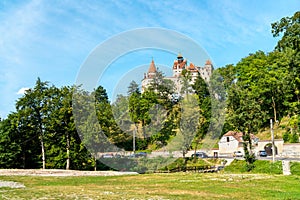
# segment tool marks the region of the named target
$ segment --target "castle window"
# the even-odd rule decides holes
[[[228,143],[230,140],[230,138],[229,137],[226,138],[227,140]]]

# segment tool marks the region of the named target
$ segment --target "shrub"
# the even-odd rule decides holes
[[[243,173],[247,171],[245,167],[246,166],[246,162],[243,160],[237,160],[235,159],[230,165],[225,167],[224,171],[226,172],[233,173]]]
[[[286,132],[283,134],[283,138],[284,142],[285,143],[289,141],[289,134],[290,133]]]
[[[254,162],[252,167],[250,171],[248,171],[249,169],[247,164],[246,161],[242,160],[234,160],[230,165],[225,167],[225,172],[234,173],[243,173],[247,172],[256,173],[277,174],[282,174],[282,165],[281,161],[278,161],[274,163],[272,163],[272,161],[261,160],[257,160]]]
[[[299,137],[297,133],[293,133],[290,138],[290,142],[293,143],[298,143],[299,141]]]
[[[295,175],[299,175],[300,177],[300,163],[298,162],[291,162],[290,165],[291,174]]]
[[[262,160],[257,160],[254,164],[255,166],[253,170],[251,171],[254,173],[259,173],[276,174],[282,174],[282,162],[280,161],[276,161],[274,164],[272,161]]]

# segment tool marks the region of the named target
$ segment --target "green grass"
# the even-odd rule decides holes
[[[248,173],[256,173],[261,174],[259,173],[268,174],[282,174],[282,163],[281,161],[277,161],[274,163],[271,162],[273,161],[263,160],[256,160],[254,164],[254,169],[250,172]],[[234,160],[229,166],[225,167],[225,172],[232,173],[246,173],[246,164],[245,160]]]
[[[215,174],[183,173],[173,173],[171,174],[148,174],[127,176],[101,177],[48,177],[26,176],[1,176],[0,180],[6,180],[20,182],[25,184],[26,188],[18,189],[0,188],[0,199],[109,199],[191,199],[285,199],[300,199],[300,189],[299,191],[300,180],[300,176],[290,176],[263,174],[227,174],[223,173]]]

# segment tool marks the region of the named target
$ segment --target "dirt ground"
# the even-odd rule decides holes
[[[15,176],[13,175],[22,176],[115,176],[126,175],[130,175],[139,174],[135,172],[128,172],[108,171],[84,171],[72,170],[52,169],[44,169],[46,170],[40,169],[0,169],[0,176]]]

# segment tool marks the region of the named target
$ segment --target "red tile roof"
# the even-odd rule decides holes
[[[211,61],[210,60],[206,60],[205,66],[206,65],[212,65]]]
[[[153,58],[149,67],[148,73],[156,73],[156,67],[154,63],[154,62]]]
[[[223,135],[226,136],[232,136],[239,142],[243,142],[243,138],[241,137],[243,137],[243,133],[241,132],[234,131],[230,131],[225,134]],[[253,139],[257,138],[254,134],[250,134],[251,139]]]

